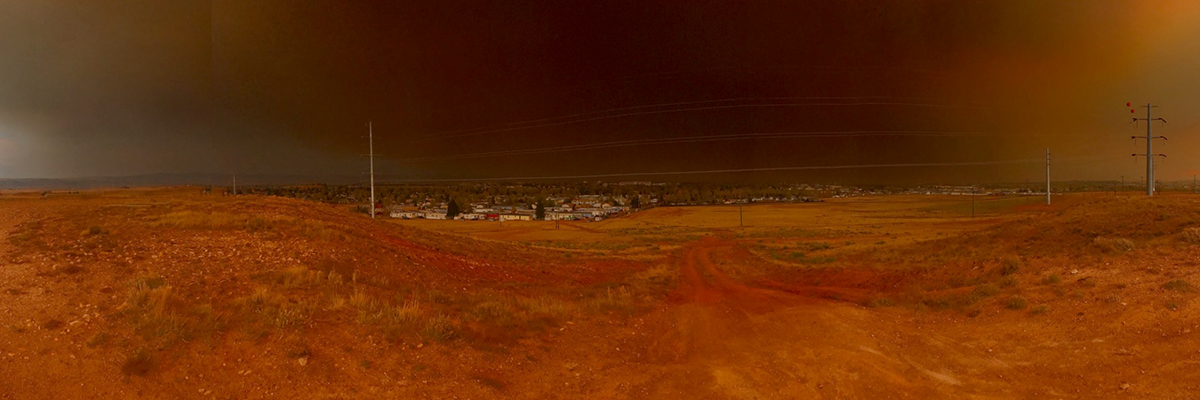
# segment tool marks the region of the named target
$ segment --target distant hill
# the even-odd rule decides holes
[[[184,173],[151,174],[113,177],[92,177],[53,179],[41,178],[15,179],[0,179],[0,189],[79,189],[125,187],[139,187],[196,185],[231,186],[233,176],[224,174]],[[364,179],[356,176],[331,176],[321,177],[290,175],[239,175],[237,179],[238,185],[275,185],[317,183],[338,184],[350,184],[357,183]]]

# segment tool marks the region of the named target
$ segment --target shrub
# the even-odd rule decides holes
[[[1195,291],[1192,287],[1189,282],[1182,280],[1172,280],[1163,285],[1163,289],[1170,290],[1187,293]]]
[[[1106,238],[1098,237],[1093,240],[1093,244],[1104,252],[1109,253],[1121,253],[1133,250],[1134,246],[1133,242],[1127,239],[1121,238]]]
[[[140,349],[127,356],[121,367],[122,374],[128,375],[134,375],[143,376],[153,369],[155,364],[153,356],[146,349]]]
[[[105,332],[101,332],[96,334],[89,339],[86,344],[88,348],[94,348],[102,346],[108,343],[111,338],[111,335]]]
[[[453,321],[446,315],[440,314],[427,320],[424,327],[421,332],[421,337],[428,340],[443,342],[454,339],[457,335],[457,328],[453,325]]]
[[[1023,309],[1027,307],[1027,300],[1020,296],[1011,296],[1005,303],[1005,307],[1009,309],[1018,310]]]
[[[633,296],[630,290],[625,287],[621,287],[616,290],[607,289],[605,293],[589,300],[587,305],[589,309],[598,312],[606,312],[632,309],[634,303]]]
[[[1000,289],[993,285],[982,285],[975,288],[965,299],[967,304],[972,304],[978,301],[991,296],[999,292]]]
[[[1013,287],[1018,286],[1019,282],[1017,278],[1013,276],[1006,276],[1000,280],[1000,286],[1005,288],[1009,287]]]
[[[1193,244],[1200,244],[1200,228],[1186,228],[1183,232],[1181,236],[1181,240],[1186,243]]]
[[[242,307],[242,317],[259,333],[265,333],[264,329],[270,326],[278,328],[297,328],[306,325],[311,319],[312,312],[317,307],[311,302],[306,300],[296,301],[290,301],[281,294],[272,291],[268,288],[262,287],[256,289],[254,293],[240,300]]]
[[[536,316],[546,316],[557,319],[564,317],[569,313],[569,308],[564,302],[552,297],[542,297],[535,299],[523,299],[519,301],[521,307],[525,309],[529,313]]]
[[[1053,275],[1046,276],[1042,281],[1043,284],[1057,284],[1061,282],[1061,278],[1060,276],[1056,274],[1051,274]]]
[[[1018,272],[1020,268],[1020,261],[1013,257],[1009,257],[1002,260],[1000,269],[1001,275],[1006,276],[1012,275]]]
[[[883,297],[879,297],[868,301],[866,305],[869,307],[884,307],[893,306],[894,302],[890,299]]]
[[[311,271],[306,268],[302,267],[292,267],[283,269],[275,272],[275,282],[287,288],[306,287],[313,285],[322,283],[324,276],[318,271]]]
[[[1050,308],[1049,306],[1045,305],[1040,305],[1030,310],[1030,314],[1033,315],[1039,315],[1044,314],[1049,312]]]
[[[476,305],[466,314],[476,320],[495,320],[506,321],[511,320],[514,311],[511,305],[506,302],[496,301],[482,301]]]

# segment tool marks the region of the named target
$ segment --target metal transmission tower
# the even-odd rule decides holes
[[[1132,157],[1145,156],[1147,160],[1146,175],[1146,184],[1147,196],[1153,196],[1155,191],[1154,168],[1154,157],[1166,157],[1166,154],[1154,154],[1152,145],[1153,139],[1160,139],[1167,140],[1166,136],[1152,136],[1152,121],[1160,121],[1164,124],[1167,122],[1162,118],[1152,118],[1151,113],[1153,108],[1157,107],[1149,103],[1143,107],[1147,108],[1147,116],[1143,118],[1134,117],[1132,121],[1136,124],[1138,120],[1143,120],[1147,122],[1146,144],[1147,148],[1146,153],[1142,154],[1134,153]],[[1135,140],[1140,138],[1137,136],[1131,136]],[[1127,107],[1131,106],[1131,103],[1127,102]],[[1131,113],[1136,112],[1132,108]]]
[[[1050,160],[1051,162],[1050,154],[1050,150],[1048,147],[1046,150],[1046,204],[1051,205],[1050,166]]]

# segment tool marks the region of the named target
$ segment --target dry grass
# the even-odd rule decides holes
[[[350,236],[343,229],[324,222],[298,218],[264,217],[245,214],[238,214],[223,212],[204,212],[188,210],[166,213],[153,218],[150,223],[152,227],[200,230],[240,230],[250,232],[289,232],[298,236],[321,241],[348,241]]]
[[[1120,238],[1114,238],[1098,237],[1093,240],[1093,244],[1104,252],[1107,253],[1121,253],[1133,250],[1134,248],[1134,243],[1128,239]]]
[[[166,283],[162,277],[144,277],[136,279],[129,284],[128,296],[122,307],[123,312],[130,320],[136,332],[148,341],[165,344],[177,341],[188,341],[199,338],[207,338],[221,327],[216,318],[211,304],[191,305],[176,294],[174,288]]]
[[[296,329],[304,327],[311,321],[312,315],[317,308],[313,302],[305,298],[297,299],[291,299],[267,287],[259,287],[250,295],[240,299],[235,302],[239,306],[238,315],[238,322],[248,329],[252,336],[265,336],[269,328],[288,329]]]
[[[614,290],[611,287],[604,292],[586,301],[584,306],[587,310],[598,313],[627,312],[632,310],[635,304],[633,294],[627,287],[622,286]]]
[[[458,329],[451,318],[442,314],[438,314],[426,320],[424,325],[420,333],[421,337],[427,340],[439,342],[445,342],[453,339],[458,336]]]
[[[1200,244],[1200,228],[1187,228],[1183,230],[1181,235],[1181,239],[1184,243],[1193,244]]]
[[[158,216],[152,223],[153,226],[183,229],[240,229],[252,231],[266,230],[270,224],[269,220],[259,217],[242,214],[237,214],[221,212],[202,212],[186,210],[173,212]]]
[[[1020,262],[1017,258],[1013,257],[1006,257],[1001,261],[1000,272],[1001,276],[1007,276],[1015,274],[1020,270]]]
[[[121,370],[126,376],[131,375],[144,376],[150,372],[156,365],[156,360],[148,350],[141,348],[128,355],[122,365]]]
[[[1186,293],[1194,292],[1195,290],[1189,282],[1182,280],[1172,280],[1163,285],[1163,289]]]
[[[1024,297],[1020,296],[1013,296],[1004,301],[1004,306],[1009,309],[1018,310],[1024,309],[1028,306],[1028,301]]]

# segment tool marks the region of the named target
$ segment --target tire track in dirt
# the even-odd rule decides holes
[[[830,299],[864,294],[858,288],[773,286],[757,287],[742,283],[725,273],[714,260],[739,262],[735,242],[709,237],[688,246],[679,257],[680,282],[676,304],[652,317],[652,339],[646,343],[645,356],[640,358],[645,378],[633,387],[649,397],[669,397],[690,393],[709,393],[709,398],[814,398],[830,396],[836,398],[953,398],[978,392],[981,382],[958,374],[963,370],[995,369],[954,346],[947,346],[949,339],[931,333],[913,331],[894,316],[886,317],[852,303]],[[954,354],[953,360],[942,360],[937,354]]]

